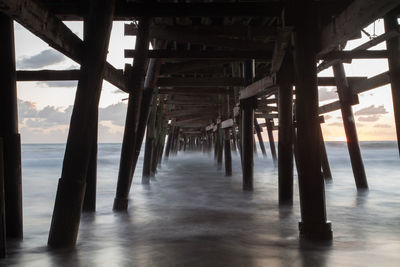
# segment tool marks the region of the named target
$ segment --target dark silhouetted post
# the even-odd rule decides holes
[[[118,178],[116,196],[114,202],[113,209],[125,211],[128,205],[128,197],[131,185],[133,173],[133,166],[135,154],[135,147],[140,114],[144,83],[144,79],[147,62],[147,56],[149,44],[149,38],[150,18],[140,18],[138,26],[138,32],[135,45],[135,49],[138,53],[133,63],[132,69],[128,74],[128,87],[131,91],[128,102],[128,106],[125,125],[124,134],[121,151],[121,155]]]
[[[386,43],[388,54],[388,61],[391,86],[394,114],[396,128],[398,148],[400,154],[400,37],[396,36],[386,41]],[[398,31],[399,27],[398,20],[398,10],[399,9],[395,10],[389,13],[384,17],[385,31],[387,32],[394,31]]]
[[[317,35],[317,23],[315,6],[313,0],[307,0],[299,2],[295,2],[296,8],[295,33],[294,37],[295,45],[296,98],[296,108],[298,159],[299,164],[298,168],[299,172],[298,174],[301,212],[301,221],[299,224],[300,234],[302,238],[310,239],[327,240],[332,239],[331,225],[327,220],[325,204],[325,187],[324,180],[321,173],[321,162],[319,136],[318,99],[317,76],[316,64],[317,60],[316,55]]]
[[[357,188],[358,189],[367,189],[368,185],[363,163],[359,145],[356,127],[352,109],[351,105],[352,105],[355,100],[353,99],[358,95],[354,95],[348,84],[347,78],[344,71],[343,63],[340,63],[333,65],[333,70],[337,87],[341,109],[342,117],[347,140],[347,144],[350,156],[352,168]]]
[[[75,245],[78,233],[79,225],[86,185],[86,177],[93,145],[94,136],[93,134],[97,123],[94,119],[94,115],[97,114],[98,107],[103,78],[104,69],[112,25],[113,14],[115,1],[97,0],[98,1],[91,0],[90,4],[87,29],[88,34],[84,42],[84,52],[81,65],[81,71],[76,94],[71,120],[61,176],[59,182],[49,236],[48,243],[49,247],[69,247]]]
[[[280,205],[293,205],[293,124],[293,78],[293,60],[286,58],[283,63],[280,70],[277,74],[277,81],[279,85],[278,96],[279,125],[278,134],[278,179],[279,201]]]
[[[18,132],[18,121],[17,102],[16,81],[15,58],[14,33],[13,21],[7,16],[0,13],[0,33],[2,40],[0,43],[0,108],[0,135],[3,139],[4,145],[4,176],[5,198],[6,224],[7,237],[11,238],[22,239],[23,235],[22,195],[21,170],[21,145],[20,136]]]
[[[242,161],[243,183],[243,190],[253,190],[253,172],[254,164],[253,157],[254,139],[253,130],[255,97],[244,99],[241,100],[240,105],[242,116],[242,130],[241,134],[242,152]],[[254,64],[253,60],[246,60],[243,65],[243,75],[246,85],[250,85],[253,81],[254,73]]]

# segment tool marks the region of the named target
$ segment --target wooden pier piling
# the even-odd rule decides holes
[[[271,119],[266,118],[265,121],[268,134],[269,141],[270,147],[271,152],[274,163],[278,162],[277,161],[277,158],[275,144],[273,133],[273,123],[271,120]]]
[[[354,116],[351,105],[356,101],[358,101],[350,88],[347,79],[344,68],[343,63],[333,64],[333,70],[336,82],[339,98],[344,128],[346,135],[348,149],[350,156],[351,164],[357,189],[368,189],[368,185],[363,163],[360,149],[358,139]]]
[[[2,37],[0,44],[0,83],[1,87],[0,94],[0,135],[3,139],[4,149],[4,180],[5,196],[6,230],[8,238],[23,239],[23,221],[22,198],[21,156],[21,145],[20,136],[18,132],[17,92],[16,87],[15,53],[13,20],[0,12],[0,34]]]
[[[253,191],[253,174],[254,162],[253,158],[254,154],[253,150],[254,146],[253,142],[254,142],[253,128],[254,120],[254,113],[255,97],[249,97],[251,98],[242,99],[240,102],[242,125],[241,137],[242,151],[242,161],[243,183],[243,190],[249,191]],[[254,71],[254,64],[253,60],[246,60],[243,65],[243,75],[246,85],[253,83]]]
[[[396,129],[398,149],[400,154],[400,37],[398,36],[390,39],[386,41],[386,43],[388,54],[388,61],[391,87],[394,115]],[[398,21],[398,17],[399,13],[398,8],[386,14],[384,18],[385,32],[398,31],[399,27]]]
[[[293,205],[293,124],[293,60],[289,60],[287,56],[280,70],[277,74],[277,78],[279,86],[278,95],[278,111],[279,115],[278,142],[278,187],[279,205]]]
[[[7,251],[7,244],[6,239],[7,241],[6,231],[5,210],[5,200],[4,179],[4,151],[3,138],[0,137],[0,258],[2,258],[6,257]]]
[[[90,3],[90,9],[88,19],[88,33],[85,39],[84,54],[81,65],[81,71],[76,94],[71,120],[61,177],[59,181],[51,226],[48,241],[48,245],[55,248],[62,247],[70,247],[75,245],[77,238],[86,184],[86,177],[93,145],[94,135],[93,135],[97,122],[93,119],[97,113],[102,83],[105,64],[112,24],[115,2],[103,0],[97,1],[92,0]]]
[[[300,194],[301,220],[299,224],[300,235],[302,238],[323,240],[332,239],[331,225],[327,220],[325,204],[325,187],[324,180],[321,174],[321,162],[319,138],[318,97],[316,59],[317,29],[315,7],[312,0],[307,0],[297,4],[296,8],[297,14],[295,22],[295,32],[294,36],[295,48],[296,97],[296,109],[298,160],[299,164],[298,169],[299,190]]]
[[[133,166],[137,133],[140,115],[143,92],[145,74],[147,63],[147,56],[149,44],[150,18],[140,18],[138,26],[138,33],[135,44],[135,49],[141,53],[135,58],[131,71],[128,73],[127,84],[131,91],[128,102],[128,106],[121,152],[121,157],[118,178],[116,194],[114,201],[113,209],[117,211],[123,211],[127,210],[128,202],[128,197],[132,181],[133,171]]]
[[[232,164],[231,145],[231,141],[230,128],[228,127],[222,130],[224,130],[224,149],[225,169],[225,175],[228,176],[232,176]],[[223,119],[225,120],[229,118],[230,112],[229,99],[229,95],[225,96],[221,96],[223,97]]]
[[[332,176],[329,163],[327,154],[325,144],[321,127],[321,123],[319,128],[320,142],[321,159],[322,171],[325,180],[331,180],[332,178]]]
[[[254,125],[256,132],[260,148],[263,156],[265,157],[267,156],[265,147],[263,139],[261,133],[261,128],[258,123],[256,118],[254,121]]]

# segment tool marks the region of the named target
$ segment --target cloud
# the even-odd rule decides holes
[[[333,122],[335,123],[326,124],[329,126],[339,127],[343,127],[343,123],[339,122]]]
[[[380,116],[378,115],[372,115],[370,116],[362,116],[358,118],[358,121],[369,122],[374,122],[379,120]]]
[[[328,100],[337,99],[338,97],[337,93],[333,90],[329,90],[328,88],[323,87],[319,89],[319,101],[324,101]]]
[[[64,142],[67,134],[73,107],[72,105],[65,108],[51,106],[47,106],[41,109],[37,108],[35,103],[18,99],[18,104],[19,120],[21,132],[24,136],[24,142]],[[121,141],[126,114],[127,107],[126,103],[120,103],[111,105],[99,109],[99,135],[102,141],[112,142]]]
[[[355,111],[355,115],[379,115],[386,114],[388,113],[385,108],[384,105],[379,106],[375,107],[375,105],[371,105],[371,106],[364,108],[361,109],[356,112]]]
[[[23,68],[21,69],[31,68],[35,69],[44,67],[52,65],[63,62],[66,58],[64,55],[57,51],[52,49],[47,49],[35,55],[28,57],[24,57],[20,58],[17,62],[17,68]]]
[[[386,124],[376,124],[372,127],[377,128],[392,128],[392,125]]]
[[[115,125],[123,126],[125,125],[125,121],[127,106],[127,104],[120,102],[121,103],[111,105],[104,108],[100,108],[99,113],[99,120],[102,121],[109,121],[113,123]]]
[[[78,81],[40,81],[42,82],[37,82],[36,84],[43,87],[50,87],[48,88],[55,87],[72,88],[76,88],[77,86]]]

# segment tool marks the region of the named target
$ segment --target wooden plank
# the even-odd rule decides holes
[[[169,78],[158,78],[158,86],[161,87],[213,87],[240,86],[244,85],[243,79],[239,78],[220,77],[214,78],[216,77],[202,78],[178,78],[173,77]]]
[[[27,70],[21,70],[17,71],[17,81],[58,81],[79,80],[80,70],[78,69],[74,69],[72,70],[39,70],[35,71]],[[123,70],[119,70],[114,68],[113,66],[109,65],[109,67],[104,69],[104,77],[108,77],[108,81],[115,86],[125,92],[128,92],[125,82],[125,78],[123,74]]]
[[[226,36],[235,37],[248,38],[249,31],[253,37],[257,37],[268,36],[268,38],[273,40],[277,34],[277,30],[276,27],[268,26],[264,26],[253,25],[255,26],[247,25],[190,25],[186,26],[182,25],[174,25],[173,28],[174,30],[185,32],[189,30],[193,33],[198,34],[210,34],[220,36]],[[137,33],[137,29],[135,24],[130,23],[124,25],[124,35],[131,36],[135,36]]]
[[[176,95],[180,94],[187,95],[220,95],[224,94],[224,95],[233,93],[232,90],[228,90],[225,88],[209,88],[205,87],[201,88],[191,87],[187,88],[183,87],[184,88],[173,88],[167,89],[161,88],[158,93],[161,94],[167,94]]]
[[[235,51],[225,50],[200,51],[190,50],[173,50],[160,49],[156,50],[150,50],[148,56],[150,58],[155,58],[178,59],[227,59],[236,60],[249,58],[256,59],[264,59],[271,60],[272,56],[271,50],[233,50]],[[136,50],[126,49],[124,53],[125,58],[134,58],[136,54]]]
[[[334,60],[365,59],[374,59],[387,58],[387,51],[385,50],[353,50],[349,51],[333,51],[324,56],[324,60],[328,60],[329,61]]]
[[[212,60],[208,61],[204,60],[198,61],[194,60],[191,60],[182,62],[174,63],[167,63],[162,65],[161,70],[161,75],[178,74],[178,73],[195,72],[201,70],[207,69],[208,70],[213,71],[218,68],[222,68],[220,67],[225,64],[228,64],[232,61],[222,60]]]
[[[55,49],[59,51],[78,63],[81,63],[83,56],[83,41],[76,35],[59,19],[47,9],[35,1],[31,0],[0,0],[0,11],[10,16],[45,42]],[[116,70],[113,66],[106,62],[104,73],[104,78],[112,84],[126,92],[127,90],[124,85],[124,78],[122,74]]]
[[[353,92],[357,93],[357,94],[365,92],[390,83],[390,77],[389,72],[385,72],[370,78],[369,79],[360,81],[355,83],[351,85]]]
[[[347,8],[322,30],[320,37],[320,48],[318,53],[320,56],[336,49],[339,45],[344,43],[355,35],[373,21],[381,17],[394,8],[399,5],[398,0],[354,0]]]
[[[287,51],[287,48],[289,44],[291,39],[292,27],[285,27],[279,32],[277,40],[275,42],[275,46],[273,55],[272,60],[270,73],[276,73],[280,68]]]
[[[228,119],[221,122],[221,128],[225,129],[226,128],[232,127],[234,124],[234,123],[233,119]]]
[[[370,40],[367,42],[357,47],[350,51],[362,50],[365,50],[375,46],[382,42],[390,39],[400,35],[400,27],[396,29],[398,30],[393,30],[386,32],[383,34]],[[320,72],[323,70],[328,68],[333,65],[341,62],[342,61],[338,59],[335,59],[331,60],[326,60],[319,64],[316,71]]]
[[[140,17],[198,17],[208,16],[212,17],[231,16],[280,16],[283,8],[283,4],[278,2],[272,2],[260,3],[262,2],[244,3],[182,3],[148,2],[117,1],[115,8],[115,19],[125,21]],[[50,1],[46,1],[47,6],[55,13],[64,19],[73,20],[78,20],[87,14],[88,8],[84,1],[56,3]]]
[[[339,101],[334,101],[334,102],[327,104],[324,105],[319,107],[318,112],[319,115],[327,113],[334,111],[339,110],[341,106]]]
[[[205,45],[211,47],[219,47],[235,49],[244,50],[263,50],[267,48],[269,44],[259,41],[248,40],[240,39],[234,39],[230,36],[223,36],[209,32],[202,33],[193,31],[194,30],[189,27],[177,29],[175,26],[163,26],[153,25],[151,29],[150,37],[155,39],[190,43],[195,44]]]
[[[318,86],[336,86],[335,78],[333,77],[318,77]],[[350,87],[351,86],[356,83],[367,80],[367,77],[358,77],[352,76],[354,77],[347,77]]]
[[[239,99],[245,99],[254,96],[264,94],[271,92],[276,91],[276,80],[274,76],[267,76],[259,80],[240,90],[239,95]]]

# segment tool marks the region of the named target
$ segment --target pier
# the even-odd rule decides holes
[[[115,213],[128,212],[130,193],[140,153],[143,147],[144,153],[141,184],[151,184],[161,163],[181,153],[201,152],[215,158],[215,165],[209,166],[223,174],[221,179],[230,179],[233,169],[240,167],[242,174],[242,192],[252,194],[258,185],[254,181],[254,158],[259,144],[262,157],[276,165],[278,186],[276,191],[279,201],[277,209],[286,210],[294,204],[294,167],[297,171],[300,211],[298,220],[299,238],[308,242],[328,241],[335,237],[332,228],[336,221],[326,212],[325,181],[335,182],[335,178],[331,173],[321,128],[326,113],[341,110],[354,180],[354,189],[365,193],[369,187],[360,148],[352,107],[360,103],[358,94],[387,84],[391,85],[398,145],[400,149],[400,33],[398,21],[400,6],[398,0],[282,1],[185,1],[63,0],[0,0],[0,87],[0,247],[2,256],[6,255],[7,239],[23,239],[21,144],[18,126],[16,81],[78,81],[60,179],[58,183],[48,241],[49,248],[70,248],[76,245],[82,213],[96,212],[96,198],[98,110],[103,79],[129,95],[114,202],[112,208]],[[16,70],[13,21],[18,22],[42,40],[80,65],[80,69],[64,70]],[[126,21],[124,35],[136,37],[135,45],[124,51],[125,57],[134,60],[123,69],[117,69],[106,61],[113,21]],[[344,67],[354,59],[384,58],[388,60],[389,70],[373,77],[347,76]],[[386,32],[351,50],[344,50],[348,41],[360,38],[364,27],[383,17]],[[336,86],[338,99],[322,106],[318,100],[318,89],[322,86]],[[65,25],[62,21],[83,21],[84,34],[83,41]],[[333,77],[319,77],[318,73],[331,66],[333,70]],[[368,50],[381,42],[386,42],[387,50]],[[269,149],[265,148],[262,131],[268,134]],[[232,152],[238,153],[240,160],[232,160]],[[279,139],[275,148],[274,131]],[[212,180],[206,179],[207,186],[212,186]]]

